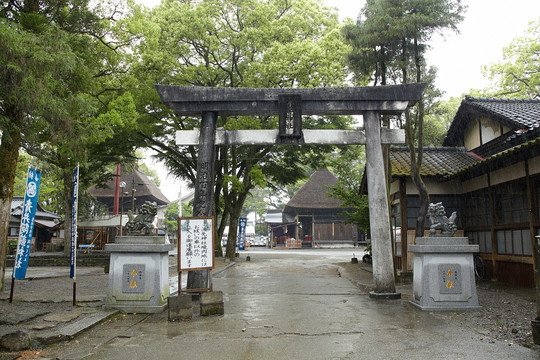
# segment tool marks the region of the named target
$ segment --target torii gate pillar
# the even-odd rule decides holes
[[[197,166],[197,175],[195,189],[193,211],[193,215],[197,217],[208,217],[212,216],[213,207],[214,185],[215,149],[214,150],[215,138],[215,133],[217,124],[218,112],[207,111],[202,114]],[[187,285],[187,289],[192,289],[211,288],[211,270],[205,269],[204,270],[192,271],[188,272]]]
[[[391,298],[401,298],[400,294],[395,292],[394,272],[389,215],[388,199],[385,174],[383,153],[380,137],[380,122],[378,112],[369,111],[364,114],[364,123],[366,131],[366,170],[368,189],[369,210],[370,222],[370,228],[372,243],[372,255],[373,275],[375,290],[370,293],[370,297]]]

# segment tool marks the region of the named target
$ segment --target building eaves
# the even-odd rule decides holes
[[[456,177],[461,177],[464,179],[472,178],[485,173],[488,171],[492,171],[515,163],[521,161],[540,155],[540,136],[534,139],[488,157],[469,165],[454,173],[443,176],[444,180],[449,180]]]
[[[423,149],[423,157],[420,175],[426,177],[442,177],[450,175],[457,172],[466,167],[479,161],[478,157],[461,147],[427,147]],[[408,148],[402,147],[392,147],[390,151],[390,157],[392,168],[392,175],[400,177],[405,176],[410,176],[411,170],[411,165],[410,154]]]
[[[506,99],[484,98],[478,98],[467,96],[462,102],[458,110],[443,142],[443,146],[454,146],[458,145],[458,141],[462,136],[468,122],[476,117],[475,113],[488,117],[497,122],[511,129],[516,136],[530,132],[540,128],[540,100],[534,99]]]

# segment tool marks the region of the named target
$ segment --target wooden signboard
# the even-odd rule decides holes
[[[179,244],[178,259],[179,271],[188,270],[214,269],[214,238],[214,223],[212,217],[191,217],[189,218],[179,218]]]
[[[179,234],[178,249],[179,290],[179,295],[181,292],[181,275],[182,271],[190,271],[208,269],[212,269],[215,267],[214,250],[214,217],[187,217],[185,218],[179,218],[178,223]],[[184,292],[196,292],[210,290],[212,287],[203,289],[185,289]]]

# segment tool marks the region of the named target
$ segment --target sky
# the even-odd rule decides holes
[[[435,36],[431,43],[431,49],[427,56],[427,63],[438,68],[438,74],[436,82],[437,87],[445,93],[443,98],[447,99],[452,96],[458,97],[469,92],[470,89],[481,89],[488,86],[489,82],[482,74],[481,67],[502,61],[503,47],[508,46],[514,38],[523,36],[530,22],[540,19],[540,0],[465,0],[461,2],[468,7],[464,21],[458,25],[460,34],[448,31],[442,36]],[[348,18],[356,19],[365,0],[323,0],[326,5],[337,8],[341,20]],[[166,170],[159,164],[154,163],[150,165],[156,169],[160,175],[162,183],[160,187],[165,196],[171,200],[178,198],[178,192],[179,182],[166,174]],[[157,0],[138,0],[148,6],[150,6],[160,2]]]

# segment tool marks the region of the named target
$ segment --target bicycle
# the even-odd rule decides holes
[[[484,279],[486,270],[484,261],[480,255],[481,254],[474,254],[473,257],[474,269],[475,275],[478,280],[480,280]]]
[[[367,245],[365,249],[365,253],[363,256],[362,261],[363,263],[367,263],[371,264],[372,262],[372,254],[371,243]]]

